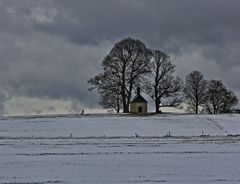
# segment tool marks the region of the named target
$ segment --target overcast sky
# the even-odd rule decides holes
[[[144,42],[148,48],[159,49],[169,54],[176,65],[176,74],[183,78],[195,69],[201,71],[207,79],[218,79],[223,80],[224,84],[231,89],[240,97],[240,21],[239,0],[106,0],[102,1],[93,0],[0,0],[0,112],[5,114],[24,113],[43,113],[51,112],[58,113],[79,111],[80,107],[93,108],[97,105],[98,99],[97,95],[88,91],[86,81],[101,71],[101,63],[104,57],[115,43],[126,37],[138,38]]]

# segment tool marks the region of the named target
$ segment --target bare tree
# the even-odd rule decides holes
[[[117,113],[120,113],[120,109],[122,108],[121,97],[120,95],[115,95],[112,93],[103,93],[103,95],[101,95],[101,101],[98,103],[104,107],[102,108],[111,108],[115,109]]]
[[[115,44],[108,55],[104,59],[102,63],[103,69],[103,73],[98,75],[92,79],[89,80],[89,83],[95,87],[92,88],[97,88],[99,92],[103,93],[108,92],[117,91],[117,93],[113,93],[114,96],[116,94],[121,96],[120,102],[122,103],[123,111],[125,113],[129,112],[129,106],[133,90],[137,83],[141,81],[146,73],[150,72],[150,62],[151,54],[150,50],[146,48],[144,44],[140,41],[135,39],[127,38]],[[107,95],[103,95],[103,97]]]
[[[153,50],[152,52],[151,73],[151,79],[146,81],[145,83],[146,89],[146,93],[154,100],[155,104],[155,112],[158,113],[160,112],[160,107],[164,107],[168,106],[173,107],[179,104],[180,100],[181,99],[177,97],[179,93],[182,88],[182,80],[178,77],[176,78],[173,76],[175,65],[172,64],[169,58],[166,54],[161,51],[157,50]],[[164,102],[163,98],[165,98]],[[165,99],[168,98],[168,100]]]
[[[227,88],[223,85],[222,81],[218,80],[212,80],[208,83],[207,94],[207,99],[205,105],[205,111],[206,111],[211,114],[217,114],[229,112],[232,108],[233,106],[237,105],[238,101],[238,100],[235,94],[231,91],[227,90]]]
[[[88,90],[92,90],[96,88],[97,88],[98,91],[101,99],[99,103],[101,105],[105,108],[113,108],[119,113],[121,108],[122,108],[121,100],[120,85],[113,76],[112,78],[111,75],[111,74],[107,72],[103,73],[101,73],[88,81],[88,83],[92,85],[94,87],[92,87]]]
[[[207,83],[205,79],[204,81],[204,77],[202,73],[198,71],[193,71],[193,72],[189,74],[186,78],[186,81],[185,86],[183,91],[186,99],[186,102],[188,106],[188,110],[191,111],[192,111],[197,114],[199,113],[199,106],[201,106],[205,103],[206,99],[206,91]]]
[[[238,99],[236,95],[235,95],[233,91],[231,91],[227,90],[224,94],[223,102],[222,107],[220,113],[227,113],[232,111],[233,107],[237,105],[238,103]]]
[[[120,86],[116,86],[115,88],[106,88],[100,93],[101,101],[98,103],[104,107],[102,108],[114,108],[118,114],[119,112],[120,114],[120,110],[122,109],[122,100],[120,90]]]

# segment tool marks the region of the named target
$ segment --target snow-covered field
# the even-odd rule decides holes
[[[68,117],[24,118],[0,118],[0,184],[40,184],[63,183],[72,183],[76,184],[85,183],[104,184],[127,183],[225,183],[240,183],[240,115],[171,115],[132,117],[128,116],[105,115],[92,115],[90,116]],[[171,137],[165,136],[170,133]]]

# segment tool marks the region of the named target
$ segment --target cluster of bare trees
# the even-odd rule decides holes
[[[186,81],[185,86],[183,90],[188,108],[189,111],[198,114],[200,111],[212,114],[217,114],[230,112],[235,105],[237,105],[238,101],[238,100],[235,94],[231,91],[226,88],[220,80],[211,80],[209,81],[205,80],[203,74],[202,74],[198,71],[194,71],[186,77]]]
[[[180,78],[174,76],[175,66],[172,62],[167,54],[159,50],[152,50],[147,48],[144,43],[137,39],[127,38],[115,44],[108,55],[104,59],[102,63],[103,72],[92,78],[88,82],[91,86],[90,90],[97,89],[100,95],[101,100],[100,103],[104,108],[114,108],[118,113],[122,109],[124,114],[125,113],[129,112],[129,106],[133,93],[136,91],[137,87],[141,87],[143,91],[151,97],[155,104],[155,109],[156,113],[159,113],[161,107],[176,107],[184,102],[186,102],[189,111],[199,113],[199,108],[209,113],[223,113],[229,111],[238,102],[236,97],[232,91],[227,90],[221,81],[206,81],[201,73],[196,70],[187,76],[185,84],[183,82]]]

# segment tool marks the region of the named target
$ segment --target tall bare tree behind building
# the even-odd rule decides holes
[[[160,112],[160,107],[164,107],[168,106],[172,107],[175,106],[181,101],[179,97],[179,93],[182,88],[182,81],[179,77],[175,78],[173,75],[175,66],[170,60],[168,56],[163,52],[158,50],[153,50],[152,52],[151,67],[151,75],[150,79],[145,82],[146,92],[153,100],[155,104],[155,112],[158,113]],[[168,98],[168,100],[164,101],[163,102],[163,98]]]
[[[112,92],[111,91],[112,88],[117,91],[118,91],[117,95],[120,95],[121,98],[120,101],[122,104],[124,114],[125,113],[129,112],[129,106],[132,95],[133,90],[141,81],[146,73],[150,72],[150,64],[151,52],[140,40],[129,38],[127,38],[115,44],[108,55],[104,59],[102,63],[103,69],[103,73],[100,74],[89,80],[89,83],[95,88],[104,93]],[[101,96],[104,97],[105,95]]]
[[[202,72],[196,71],[191,72],[186,78],[185,86],[183,91],[186,99],[186,102],[188,106],[188,110],[197,114],[199,113],[199,107],[203,105],[205,105],[204,104],[206,100],[206,92],[207,82],[204,78],[203,74],[200,73]]]

